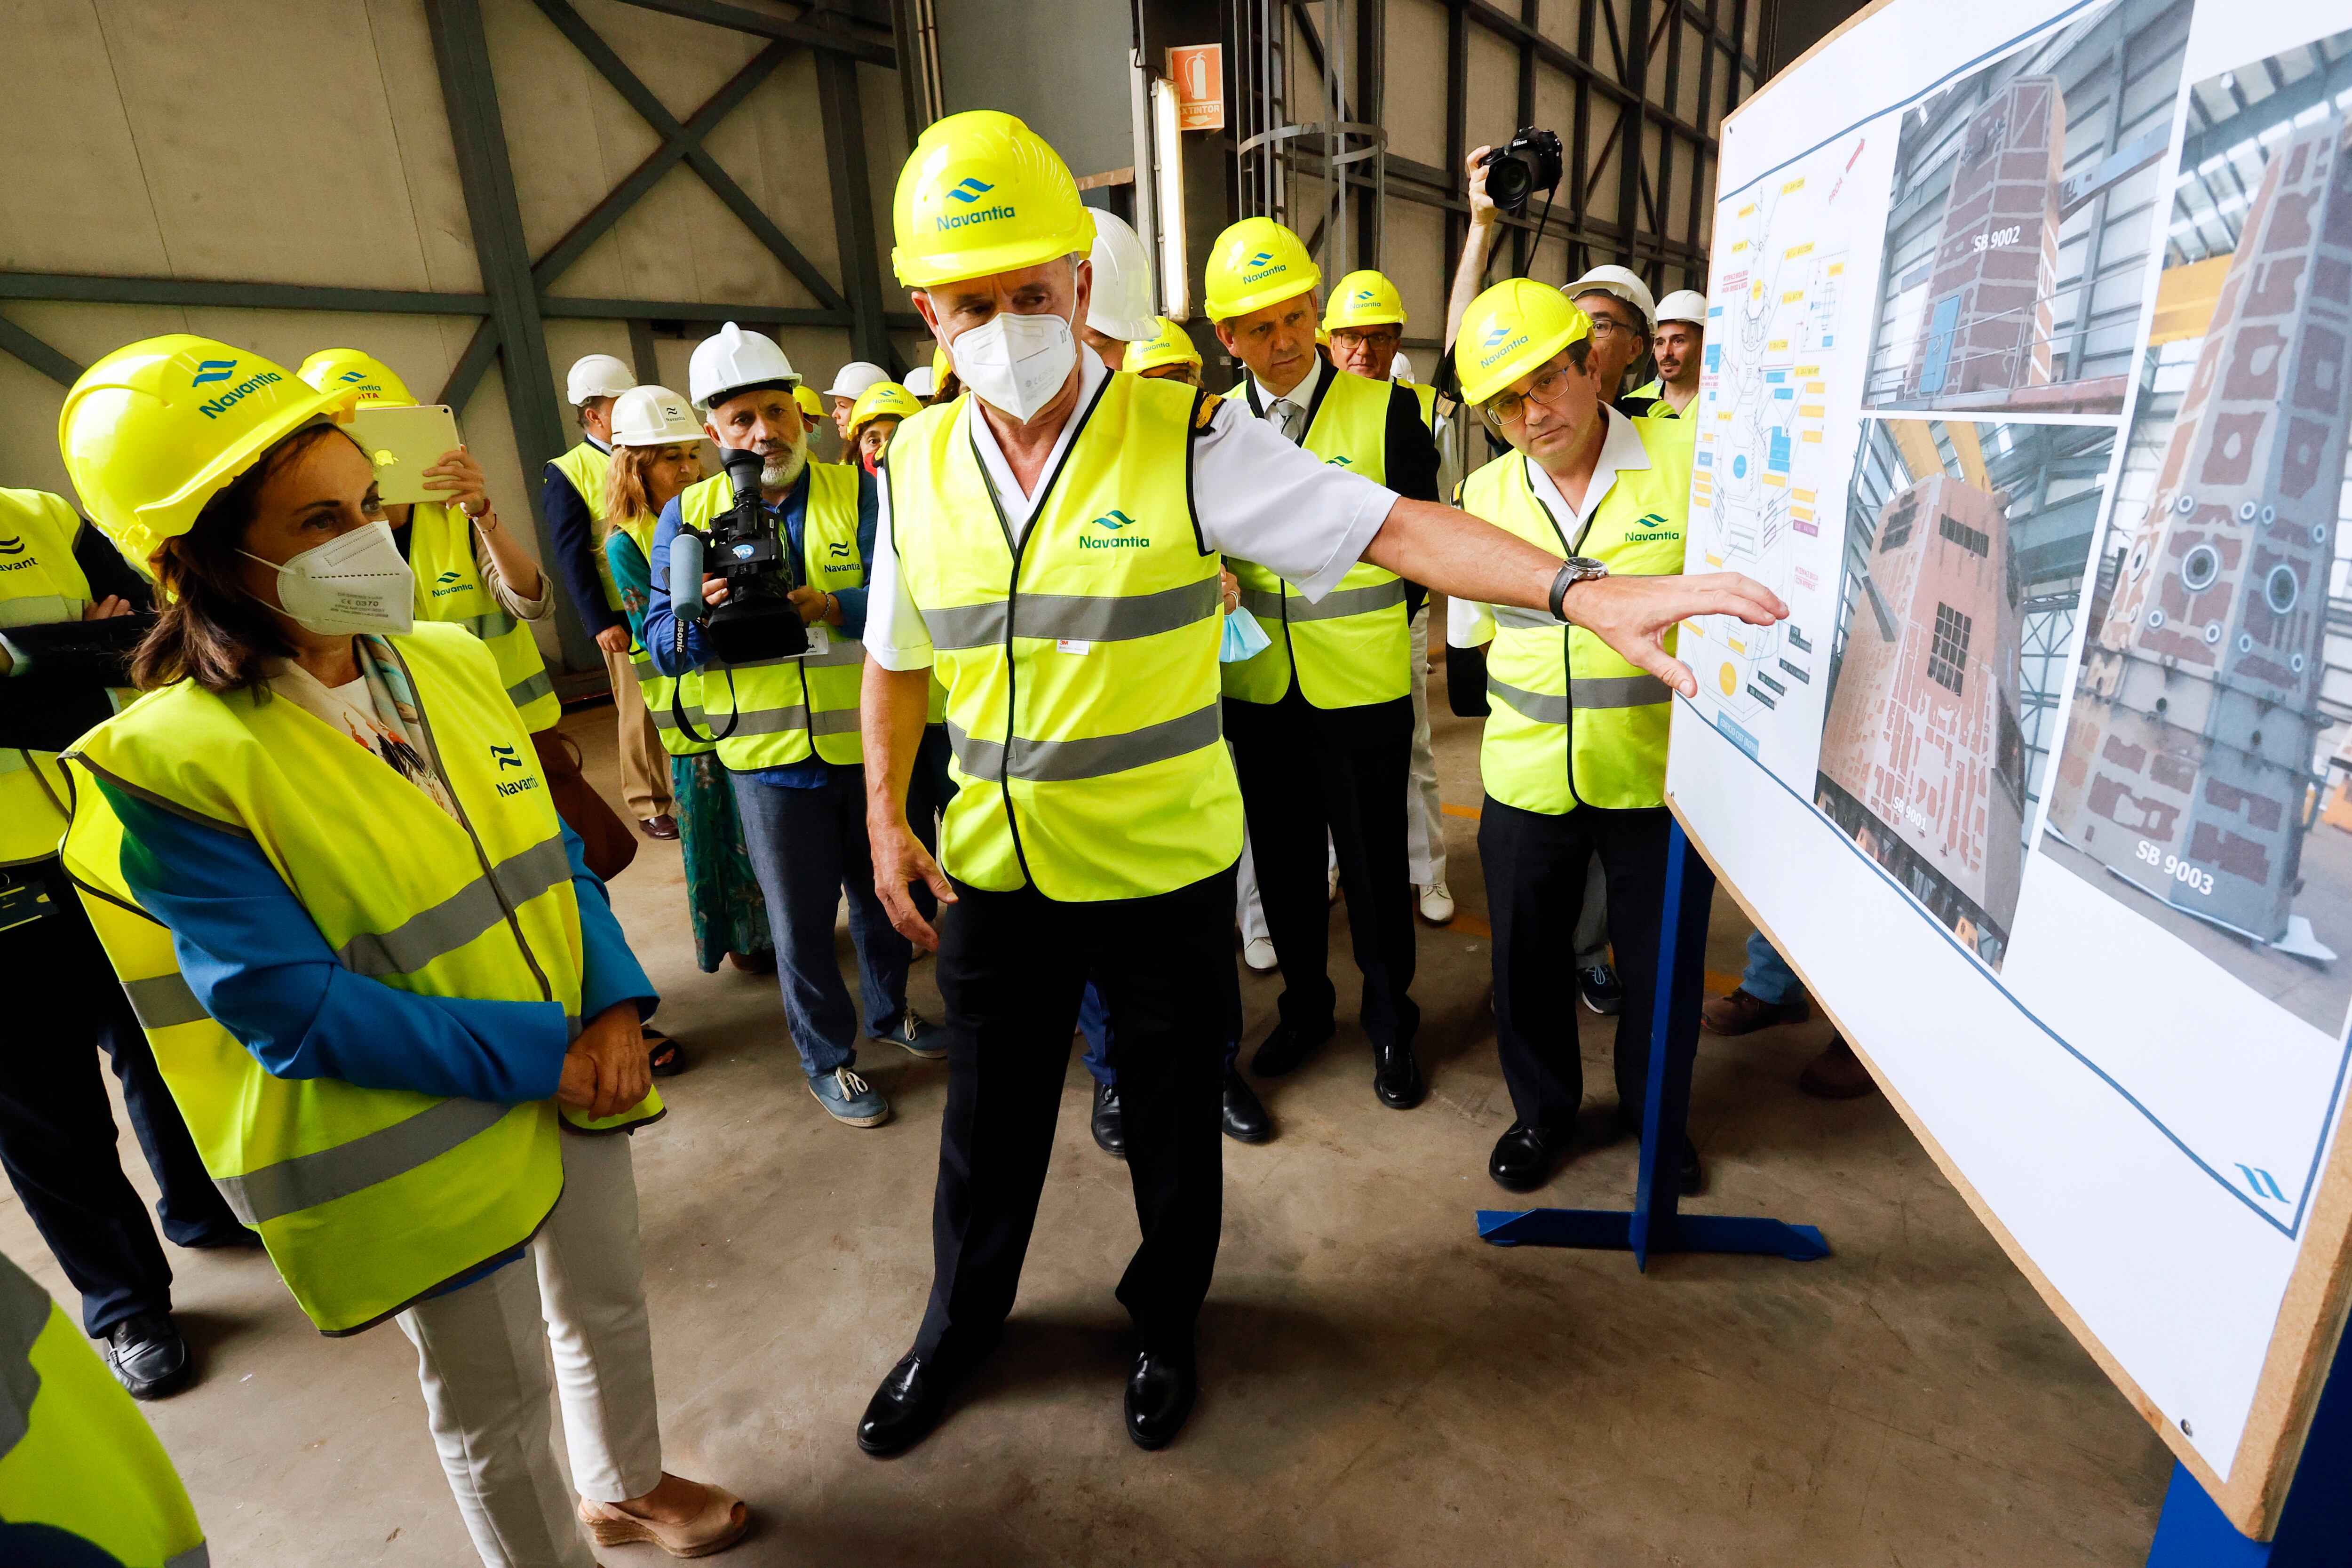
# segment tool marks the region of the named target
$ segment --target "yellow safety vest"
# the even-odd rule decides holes
[[[1436,391],[1435,386],[1412,383],[1405,383],[1415,397],[1423,425],[1434,437],[1435,431],[1435,417],[1434,405]]]
[[[663,1113],[657,1091],[623,1115],[594,1122],[547,1101],[508,1105],[270,1075],[228,1030],[205,1014],[178,969],[169,931],[141,908],[121,873],[122,826],[86,773],[179,814],[255,841],[349,970],[415,994],[559,1003],[577,1027],[583,942],[570,864],[535,752],[481,645],[455,628],[423,624],[394,643],[460,820],[454,820],[406,780],[293,702],[247,691],[216,696],[186,680],[151,693],[84,738],[68,756],[78,786],[65,859],[214,1181],[241,1219],[257,1228],[296,1300],[323,1333],[360,1331],[530,1237],[562,1188],[559,1121],[586,1131],[621,1131]]]
[[[1562,626],[1542,612],[1492,605],[1497,630],[1486,659],[1490,710],[1482,740],[1481,769],[1485,788],[1495,799],[1528,811],[1561,816],[1580,803],[1611,810],[1662,805],[1672,693],[1664,682],[1632,665],[1584,627]],[[1601,560],[1618,575],[1673,574],[1683,570],[1690,459],[1688,446],[1647,421],[1635,421],[1653,467],[1618,471],[1580,545],[1575,543],[1573,518],[1555,519],[1531,489],[1525,455],[1515,451],[1484,466],[1464,482],[1464,509],[1563,559],[1571,552]]]
[[[1163,893],[1221,872],[1239,858],[1243,833],[1239,793],[1222,734],[1217,658],[1223,631],[1218,557],[1202,548],[1189,483],[1191,434],[1214,403],[1185,384],[1112,373],[1085,410],[1018,545],[962,420],[982,417],[966,396],[907,419],[887,449],[892,541],[908,595],[922,616],[935,649],[934,673],[945,687],[957,796],[945,812],[940,857],[950,876],[986,890],[1029,886],[1059,901],[1108,900]]]
[[[527,730],[535,732],[553,728],[562,720],[562,707],[530,626],[515,619],[493,596],[479,571],[472,521],[458,509],[430,503],[415,503],[411,513],[409,560],[415,581],[415,620],[461,625],[491,649],[510,700],[522,716]]]
[[[1683,417],[1667,399],[1662,380],[1654,378],[1629,395],[1626,400],[1630,402],[1648,401],[1653,405],[1641,417],[1668,421],[1680,421]]]
[[[70,504],[55,495],[35,490],[0,489],[0,633],[14,627],[79,620],[91,602],[89,585],[71,552],[81,521]],[[0,747],[0,868],[55,857],[67,827],[68,790],[53,752]]]
[[[1231,557],[1227,563],[1241,584],[1240,603],[1256,617],[1270,638],[1270,646],[1247,661],[1222,666],[1223,692],[1229,698],[1265,705],[1280,701],[1291,685],[1294,665],[1302,696],[1318,709],[1346,708],[1402,699],[1410,693],[1410,634],[1402,580],[1386,570],[1360,560],[1320,601],[1309,602],[1294,585],[1265,566]],[[1385,442],[1388,411],[1394,384],[1367,380],[1326,364],[1327,384],[1302,445],[1312,454],[1378,483],[1385,483]]]
[[[705,733],[710,732],[708,719],[701,707],[701,672],[690,671],[678,679],[661,675],[646,647],[633,637],[627,655],[662,745],[669,755],[698,755],[717,749],[711,742],[695,740],[681,728],[673,710],[673,697],[679,697],[688,720]],[[635,544],[651,567],[653,540],[659,518],[649,512],[614,525]],[[599,558],[609,565],[609,559],[599,550]]]
[[[601,541],[605,515],[605,486],[611,454],[584,439],[551,461],[554,467],[569,480],[585,504],[592,521],[590,534],[592,541]],[[609,608],[617,613],[625,609],[609,563],[599,548],[593,548],[591,556]]]
[[[726,729],[730,712],[741,713],[733,731],[716,746],[722,763],[733,771],[752,771],[800,763],[814,755],[835,764],[852,764],[861,761],[858,703],[865,652],[862,643],[828,626],[825,651],[702,670],[701,700],[709,719],[698,721],[709,734]],[[810,462],[803,532],[803,578],[807,585],[830,593],[865,585],[866,565],[858,548],[859,471],[852,466]],[[682,523],[703,530],[733,504],[731,480],[724,473],[688,488],[680,497]],[[730,667],[733,708],[722,705],[728,697]]]
[[[0,1257],[0,1524],[50,1526],[126,1568],[205,1568],[209,1558],[196,1513],[165,1451],[125,1390],[115,1382],[78,1327],[37,1283],[5,1257]]]

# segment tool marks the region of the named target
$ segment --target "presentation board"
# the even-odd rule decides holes
[[[1723,125],[1688,568],[1751,574],[1792,607],[1779,627],[1685,622],[1678,647],[1701,688],[1675,715],[1668,795],[1696,844],[1837,1022],[1927,1146],[2021,1268],[2241,1530],[2269,1533],[2342,1327],[2352,1214],[2352,1149],[2343,1138],[2352,994],[2352,539],[2344,491],[2352,403],[2352,16],[2339,1],[2105,0],[1883,0],[1783,74]]]

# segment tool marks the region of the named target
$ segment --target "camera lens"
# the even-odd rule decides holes
[[[1516,156],[1506,156],[1496,161],[1490,165],[1487,174],[1487,194],[1499,208],[1514,214],[1523,214],[1532,189],[1532,174],[1526,162]]]

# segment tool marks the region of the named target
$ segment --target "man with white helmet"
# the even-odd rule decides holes
[[[833,934],[844,895],[859,963],[864,1033],[928,1059],[944,1054],[934,1029],[906,1005],[906,980],[912,952],[877,902],[867,847],[857,716],[867,568],[875,537],[877,497],[873,479],[854,466],[810,462],[791,363],[773,341],[730,322],[694,350],[688,392],[718,447],[761,454],[760,491],[781,543],[802,566],[789,600],[810,631],[806,653],[730,668],[714,653],[699,623],[677,620],[670,596],[669,554],[682,529],[702,531],[736,503],[730,477],[723,473],[688,488],[665,507],[653,536],[644,643],[665,677],[701,669],[701,710],[734,790],[750,858],[768,904],[786,1017],[811,1092],[835,1121],[853,1127],[877,1127],[890,1117],[889,1101],[855,1069],[860,1019],[841,976]],[[723,578],[706,576],[703,598],[715,606],[730,595]]]
[[[1659,374],[1625,398],[1628,413],[1640,412],[1656,419],[1690,417],[1690,409],[1700,390],[1707,304],[1704,294],[1685,289],[1669,294],[1658,306],[1653,351]],[[1631,405],[1646,399],[1651,405],[1639,411]]]
[[[576,360],[567,374],[566,396],[581,426],[583,440],[546,465],[541,501],[549,525],[555,572],[604,659],[614,695],[625,801],[646,837],[661,840],[678,837],[667,760],[650,724],[639,717],[646,712],[629,657],[631,632],[603,549],[605,479],[611,454],[611,417],[614,402],[638,383],[631,368],[614,355],[597,353]]]
[[[1079,340],[1102,357],[1107,367],[1121,370],[1129,343],[1154,339],[1160,326],[1153,307],[1150,259],[1135,230],[1114,214],[1095,208],[1096,237],[1090,254],[1094,289],[1086,320],[1076,329]]]
[[[1230,968],[1233,868],[1242,840],[1242,805],[1220,726],[1221,552],[1244,550],[1319,601],[1358,560],[1486,602],[1564,610],[1688,693],[1696,682],[1657,641],[1685,616],[1727,612],[1765,625],[1786,614],[1776,597],[1744,578],[1608,581],[1435,503],[1409,501],[1298,448],[1245,409],[1176,382],[1111,374],[1076,338],[1088,305],[1094,224],[1061,157],[1013,116],[972,110],[931,124],[902,169],[895,201],[895,269],[971,395],[904,422],[887,451],[861,706],[877,887],[900,931],[938,951],[950,1069],[933,1222],[935,1279],[913,1350],[888,1372],[857,1426],[860,1447],[878,1455],[906,1449],[936,1426],[950,1385],[994,1347],[1013,1301],[1048,1161],[1079,996],[1091,972],[1108,1002],[1142,1242],[1118,1289],[1139,1331],[1126,1396],[1129,1435],[1148,1449],[1173,1440],[1196,1394],[1193,1327],[1212,1275],[1221,1221],[1222,968]],[[944,685],[959,793],[946,811],[938,861],[917,843],[903,811],[935,672]],[[935,931],[909,893],[924,884],[947,906]]]
[[[858,398],[873,386],[889,379],[888,373],[881,366],[869,362],[853,361],[842,366],[822,395],[829,402],[837,434],[846,454],[851,439],[849,422]]]

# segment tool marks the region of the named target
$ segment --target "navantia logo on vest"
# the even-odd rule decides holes
[[[1108,537],[1081,532],[1078,542],[1082,549],[1149,548],[1152,542],[1150,539],[1139,534],[1129,534],[1123,531],[1140,526],[1139,522],[1118,509],[1094,519],[1086,526],[1108,531]]]
[[[38,565],[38,557],[28,553],[28,543],[20,534],[0,540],[0,572],[10,572],[30,568]]]
[[[526,765],[515,748],[492,744],[488,751],[498,769],[523,769]],[[541,780],[534,775],[511,781],[497,782],[494,786],[499,795],[510,796],[540,788]]]
[[[0,555],[15,556],[22,554],[27,547],[21,536],[12,536],[4,540],[0,540]]]
[[[974,209],[968,212],[935,215],[935,232],[947,233],[972,225],[1015,216],[1017,209],[1010,203],[999,202],[983,208],[975,206],[994,186],[975,177],[967,177],[946,193],[948,198]]]
[[[463,581],[459,573],[454,570],[443,572],[436,580],[436,586],[430,590],[432,597],[446,596],[466,590],[472,585]]]
[[[1679,532],[1655,531],[1664,529],[1670,521],[1663,514],[1654,512],[1643,515],[1637,520],[1635,527],[1649,531],[1638,536],[1643,542],[1672,542],[1683,538]]]

